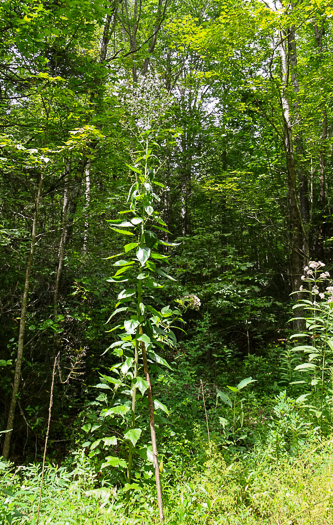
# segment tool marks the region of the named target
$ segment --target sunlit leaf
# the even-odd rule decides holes
[[[141,435],[142,431],[141,429],[135,428],[136,429],[131,429],[124,434],[124,438],[127,440],[131,441],[132,445],[133,444],[134,448]]]

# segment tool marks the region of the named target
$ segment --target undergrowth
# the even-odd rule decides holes
[[[165,509],[165,523],[169,525],[207,524],[250,525],[259,523],[272,525],[309,524],[333,524],[333,485],[332,478],[333,438],[322,441],[314,439],[303,452],[293,457],[285,455],[278,460],[270,458],[263,450],[253,449],[251,453],[235,455],[232,462],[227,463],[223,452],[216,443],[205,444],[205,462],[196,469],[194,463],[183,471],[176,482],[171,482],[167,474],[162,475]],[[47,466],[40,524],[64,525],[71,524],[133,524],[148,525],[160,522],[155,502],[154,484],[145,483],[138,487],[131,498],[130,508],[126,510],[126,499],[123,491],[103,480],[99,479],[88,458],[78,453],[71,467]],[[34,465],[16,468],[9,464],[1,463],[0,494],[0,519],[2,524],[35,524],[41,469]]]

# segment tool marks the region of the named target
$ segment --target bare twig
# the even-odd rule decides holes
[[[60,351],[55,358],[54,361],[52,375],[52,379],[50,393],[49,406],[49,410],[47,430],[45,442],[44,447],[43,459],[42,468],[42,473],[40,485],[40,490],[38,507],[37,514],[36,525],[38,525],[41,505],[41,502],[43,486],[45,467],[46,455],[49,435],[51,420],[52,409],[53,401],[53,395],[54,385],[56,370],[57,363],[59,359]]]

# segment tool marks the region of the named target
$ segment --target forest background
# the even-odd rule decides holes
[[[332,310],[333,290],[329,274],[333,245],[332,194],[333,132],[333,5],[327,0],[306,0],[293,2],[170,0],[2,1],[0,7],[0,258],[1,278],[0,301],[0,416],[2,445],[0,515],[5,523],[105,523],[115,515],[118,523],[152,523],[157,517],[153,470],[160,472],[167,523],[331,523],[331,458],[333,337]],[[159,465],[149,433],[152,421],[149,380],[144,359],[147,350],[153,392]],[[51,500],[67,497],[63,518],[53,514]]]

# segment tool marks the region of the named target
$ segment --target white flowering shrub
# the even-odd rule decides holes
[[[298,291],[302,292],[302,297],[293,308],[301,313],[301,319],[305,320],[305,329],[303,333],[294,334],[292,338],[302,339],[304,344],[296,346],[293,350],[304,354],[306,361],[294,368],[306,374],[304,382],[312,389],[305,395],[312,396],[314,405],[310,407],[319,419],[322,429],[324,424],[332,422],[333,388],[333,287],[329,281],[330,275],[328,271],[324,271],[325,264],[320,261],[311,261],[304,269],[304,273],[301,278],[303,283]]]

